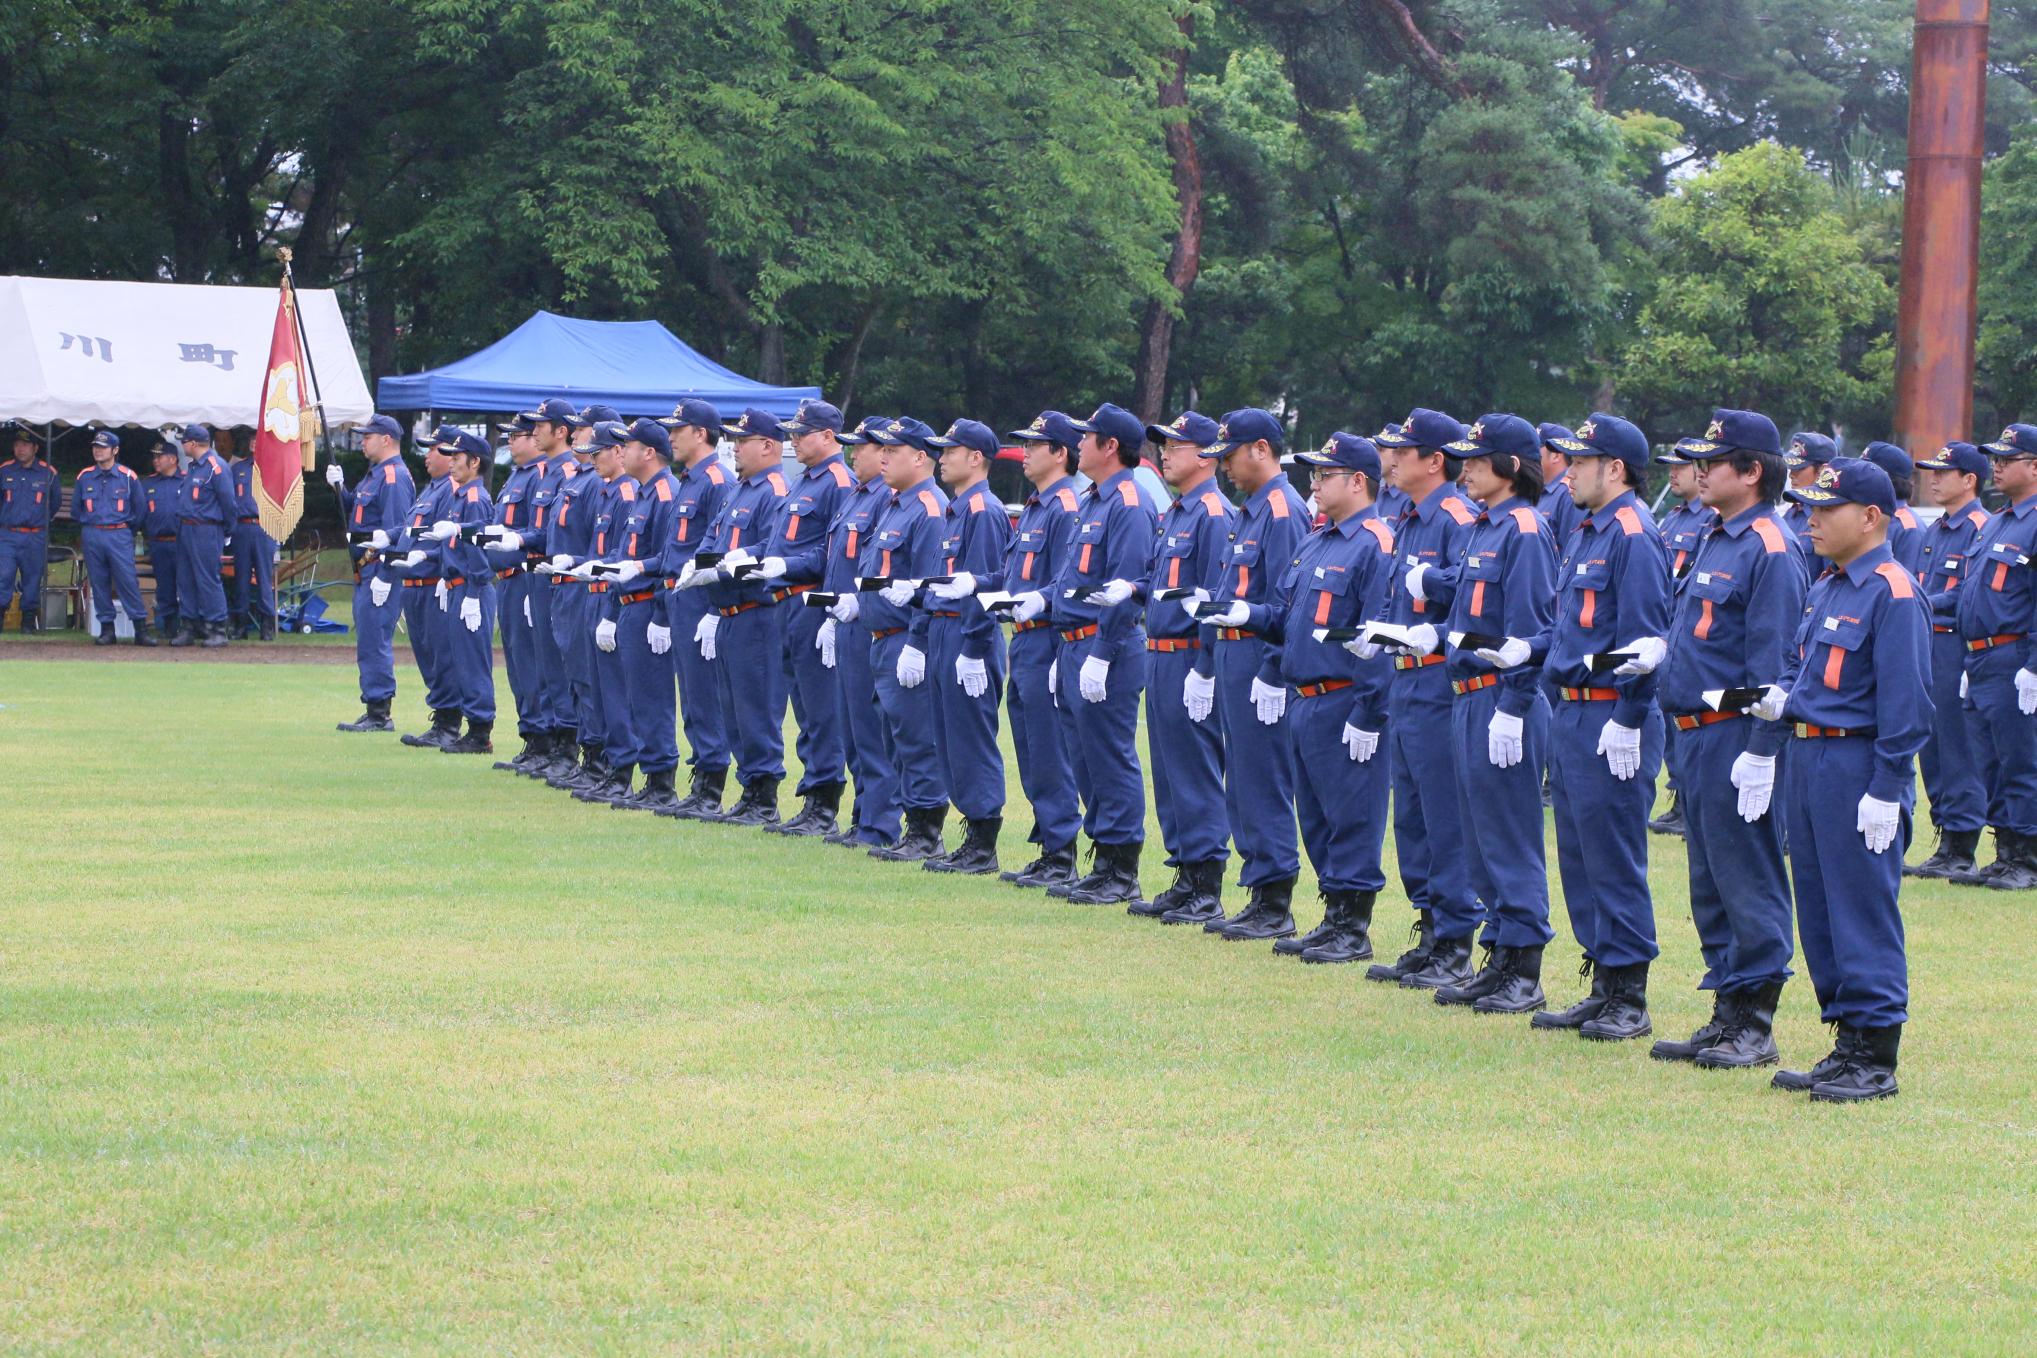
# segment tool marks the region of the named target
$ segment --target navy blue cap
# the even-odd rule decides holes
[[[794,437],[824,429],[841,434],[844,422],[842,412],[835,406],[819,399],[809,398],[801,401],[792,419],[781,423],[781,427],[787,437]]]
[[[1812,484],[1785,492],[1788,499],[1813,507],[1845,503],[1873,505],[1892,515],[1896,506],[1894,488],[1886,472],[1880,467],[1863,459],[1839,458],[1824,464]]]
[[[1977,476],[1981,485],[1990,479],[1991,466],[1986,455],[1972,443],[1961,441],[1949,441],[1933,458],[1916,460],[1915,466],[1922,469],[1971,473]]]
[[[533,431],[537,421],[527,412],[520,412],[510,417],[509,421],[493,426],[507,435],[527,434]]]
[[[892,422],[892,417],[880,415],[868,415],[861,420],[854,431],[843,431],[839,436],[840,441],[847,445],[858,445],[876,442],[875,432],[884,429]]]
[[[1215,420],[1193,411],[1182,412],[1170,425],[1149,425],[1146,432],[1149,442],[1164,444],[1170,441],[1186,442],[1205,449],[1219,440],[1219,426]]]
[[[1832,461],[1837,457],[1836,445],[1831,438],[1813,431],[1799,431],[1792,434],[1785,456],[1785,464],[1792,469],[1798,469],[1808,465],[1823,465]]]
[[[1056,409],[1040,412],[1026,429],[1008,431],[1006,436],[1017,442],[1044,442],[1068,449],[1079,447],[1081,434],[1071,417]]]
[[[584,427],[595,423],[620,421],[622,417],[616,407],[604,404],[590,404],[579,411],[577,418],[580,424]]]
[[[376,414],[361,424],[358,431],[362,434],[384,434],[400,440],[404,432],[401,423],[391,416],[384,414]]]
[[[1219,423],[1217,442],[1203,448],[1200,455],[1204,458],[1221,458],[1240,445],[1265,440],[1278,450],[1284,443],[1285,431],[1276,417],[1264,409],[1246,408],[1228,412]]]
[[[1519,416],[1503,412],[1493,412],[1485,415],[1471,425],[1464,438],[1444,446],[1447,452],[1460,457],[1477,457],[1503,453],[1522,460],[1538,458],[1540,446],[1535,427]]]
[[[736,422],[723,424],[721,432],[733,439],[763,437],[781,441],[785,438],[783,428],[775,415],[758,408],[746,408]]]
[[[194,442],[208,445],[212,444],[212,432],[203,424],[194,423],[185,425],[180,435],[181,442]],[[24,433],[27,428],[23,425]]]
[[[1893,480],[1897,477],[1909,478],[1914,476],[1915,462],[1905,450],[1889,442],[1877,440],[1869,443],[1862,451],[1861,458],[1881,467]]]
[[[997,437],[987,426],[975,420],[960,419],[952,423],[946,434],[927,440],[932,446],[942,448],[957,446],[967,447],[979,452],[987,458],[995,458],[999,449]]]
[[[493,452],[487,441],[474,434],[442,426],[435,440],[435,444],[442,452],[470,454],[484,462],[492,462]]]
[[[1557,451],[1569,454],[1572,450],[1565,446],[1564,440],[1576,441],[1577,435],[1573,429],[1551,422],[1542,422],[1537,427],[1538,440],[1543,446],[1554,447]]]
[[[1690,465],[1693,459],[1684,455],[1679,444],[1667,451],[1654,457],[1654,462],[1661,465],[1672,466]]]
[[[910,446],[923,451],[931,451],[930,440],[935,436],[932,428],[914,417],[901,416],[891,420],[881,428],[874,428],[869,431],[871,437],[876,441],[887,446]]]
[[[534,411],[523,413],[534,423],[549,422],[568,427],[583,427],[586,422],[582,420],[571,402],[560,396],[543,400]]]
[[[1373,438],[1378,447],[1412,447],[1438,450],[1465,437],[1466,429],[1460,422],[1442,412],[1425,408],[1416,408],[1398,425],[1389,423]]]
[[[630,430],[628,426],[619,421],[600,421],[592,425],[593,436],[587,447],[593,450],[600,450],[619,447],[630,439]]]
[[[1615,416],[1595,412],[1568,437],[1555,437],[1547,440],[1559,450],[1572,457],[1602,456],[1619,459],[1627,464],[1638,482],[1650,460],[1649,443],[1644,433],[1632,423]]]
[[[1339,430],[1332,434],[1321,449],[1297,452],[1296,461],[1312,466],[1344,468],[1366,473],[1377,486],[1381,473],[1381,458],[1376,445],[1371,439]]]
[[[2007,456],[2037,456],[2037,425],[2019,423],[2007,426],[1998,440],[1982,445],[1987,452]]]
[[[1088,421],[1070,420],[1071,427],[1081,433],[1092,433],[1101,438],[1116,439],[1121,450],[1142,448],[1145,442],[1146,427],[1144,422],[1120,406],[1107,402],[1098,406]]]
[[[122,445],[119,436],[110,430],[101,430],[93,437],[91,447],[109,447],[117,450]]]
[[[442,424],[436,428],[423,446],[449,449],[456,446],[460,431],[453,426]]]
[[[640,417],[629,426],[629,439],[648,446],[665,458],[670,459],[673,455],[669,434],[657,420]]]
[[[723,424],[719,409],[710,402],[697,398],[685,398],[675,406],[672,416],[659,420],[660,424],[668,429],[695,427],[719,434]]]
[[[1711,423],[1703,436],[1681,439],[1675,446],[1675,451],[1691,461],[1706,460],[1740,449],[1782,456],[1779,434],[1772,420],[1758,412],[1726,409],[1715,410]]]

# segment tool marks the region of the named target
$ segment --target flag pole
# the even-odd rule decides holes
[[[299,307],[292,263],[294,255],[292,248],[279,246],[277,252],[283,271],[283,283],[288,296],[292,321],[310,389],[311,405],[316,414],[318,430],[318,447],[324,451],[329,462],[333,460],[328,427],[323,408],[322,393],[316,374],[315,363]],[[308,449],[304,454],[304,471],[307,475],[316,469],[318,453]]]

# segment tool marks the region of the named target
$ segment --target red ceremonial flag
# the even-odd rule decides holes
[[[253,455],[255,466],[253,489],[263,530],[279,544],[287,539],[301,518],[304,497],[303,474],[313,455],[318,413],[305,398],[304,357],[299,346],[295,296],[286,270],[280,294],[264,382]]]

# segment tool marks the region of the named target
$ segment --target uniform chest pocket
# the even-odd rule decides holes
[[[1709,638],[1715,624],[1717,611],[1734,600],[1738,592],[1738,582],[1716,573],[1701,570],[1687,578],[1684,588],[1698,600],[1698,606],[1692,628],[1692,635],[1699,640]]]
[[[1998,592],[2004,589],[2011,569],[2028,563],[2029,558],[2014,542],[1997,542],[1990,546],[1986,559],[1988,587]]]
[[[501,512],[501,523],[506,527],[514,527],[518,525],[524,506],[525,493],[522,487],[506,490],[496,503]]]
[[[681,501],[674,507],[675,520],[674,541],[682,545],[691,541],[695,528],[695,521],[699,508],[698,501]]]
[[[1569,593],[1574,602],[1577,625],[1587,629],[1595,627],[1599,595],[1609,584],[1611,576],[1610,564],[1602,560],[1573,563],[1568,579]]]
[[[1825,647],[1821,680],[1828,689],[1837,690],[1842,686],[1848,656],[1859,649],[1867,633],[1866,622],[1828,615],[1817,624],[1810,639],[1811,645]]]
[[[1314,626],[1329,626],[1340,601],[1350,592],[1352,574],[1348,569],[1333,567],[1317,567],[1305,570],[1301,583],[1301,599],[1306,600]]]

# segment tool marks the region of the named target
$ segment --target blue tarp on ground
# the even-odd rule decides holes
[[[817,386],[775,386],[746,378],[702,356],[656,321],[608,322],[575,319],[540,310],[521,326],[491,346],[445,366],[417,374],[382,378],[377,385],[377,406],[381,410],[507,412],[531,409],[544,398],[563,394],[577,404],[613,404],[625,417],[670,415],[679,399],[696,396],[713,402],[730,421],[751,405],[784,418],[793,414],[800,399],[821,395]]]

